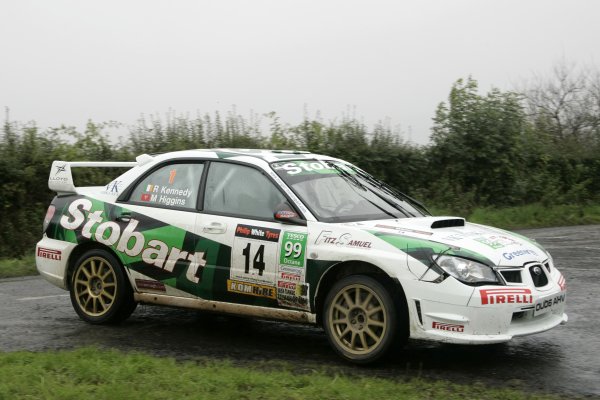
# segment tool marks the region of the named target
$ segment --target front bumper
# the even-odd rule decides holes
[[[564,310],[564,305],[544,314],[533,316],[534,309],[523,311],[519,308],[489,309],[465,306],[455,306],[427,301],[420,301],[421,321],[410,335],[414,338],[460,344],[489,344],[509,341],[514,337],[534,334],[549,330],[568,321],[568,317]]]
[[[431,283],[417,283],[413,289],[407,292],[410,316],[410,333],[412,338],[460,344],[489,344],[509,341],[514,337],[534,334],[549,330],[568,321],[568,317],[565,312],[566,290],[564,279],[558,270],[554,270],[548,284],[543,287],[523,284],[519,285],[470,287],[451,280],[433,287]]]

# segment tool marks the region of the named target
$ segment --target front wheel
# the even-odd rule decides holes
[[[73,307],[81,319],[92,324],[117,323],[124,320],[133,312],[137,305],[133,298],[133,291],[118,260],[110,253],[104,250],[97,249],[86,252],[77,260],[72,276],[70,288],[70,296]]]
[[[392,346],[397,335],[398,318],[395,304],[389,293],[383,285],[372,277],[360,275],[352,275],[344,278],[335,284],[329,292],[325,301],[323,317],[323,325],[333,348],[345,359],[358,364],[365,364],[374,362],[382,358]]]

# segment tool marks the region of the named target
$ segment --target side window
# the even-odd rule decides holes
[[[140,182],[131,193],[130,201],[151,206],[155,205],[178,208],[192,209],[196,209],[197,200],[199,187],[204,165],[199,163],[193,164],[178,163],[164,166],[153,172]]]
[[[235,164],[220,162],[212,162],[208,172],[204,200],[204,211],[209,212],[222,213],[246,216],[250,218],[265,219],[272,219],[276,206],[285,202],[285,198],[274,184],[257,170],[253,168]]]

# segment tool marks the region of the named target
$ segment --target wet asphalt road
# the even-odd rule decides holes
[[[529,230],[520,232],[536,239],[552,253],[556,264],[567,279],[569,324],[538,335],[513,339],[510,343],[487,346],[463,346],[411,341],[403,352],[384,364],[374,367],[355,367],[342,362],[331,350],[322,330],[315,327],[267,321],[217,316],[190,311],[146,306],[140,306],[128,321],[119,326],[91,326],[78,319],[70,304],[68,294],[37,277],[0,280],[0,351],[60,349],[89,345],[146,352],[152,354],[173,356],[179,359],[212,358],[229,358],[242,365],[251,365],[260,360],[282,360],[294,362],[302,369],[318,365],[355,375],[368,375],[402,379],[408,377],[440,378],[459,383],[481,382],[486,384],[515,387],[564,395],[600,396],[600,225]]]

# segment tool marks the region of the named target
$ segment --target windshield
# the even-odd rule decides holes
[[[293,189],[318,220],[326,222],[349,222],[354,221],[414,217],[420,217],[429,215],[426,209],[416,201],[394,189],[354,166],[338,161],[306,160],[297,160],[293,161],[277,162],[271,164],[276,173]]]

